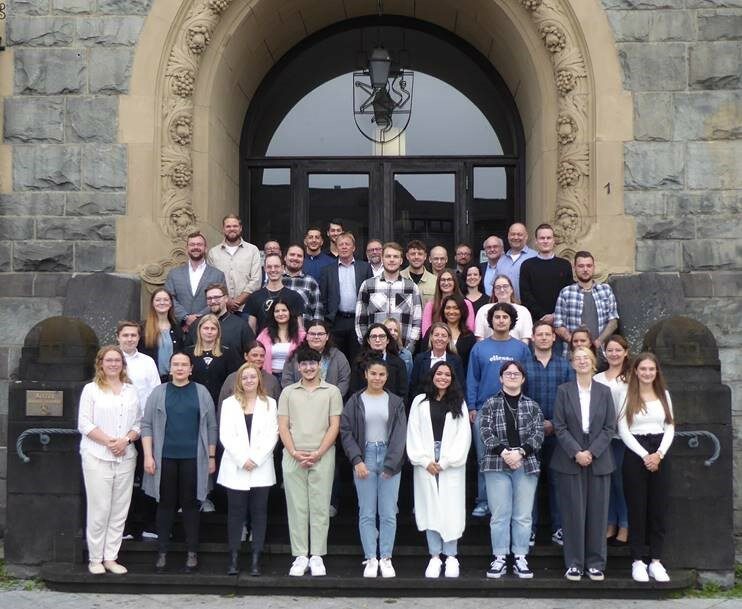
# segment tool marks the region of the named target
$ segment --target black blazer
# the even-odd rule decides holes
[[[582,468],[575,460],[576,453],[588,449],[594,457],[590,467],[594,475],[609,475],[615,468],[611,449],[607,450],[616,431],[616,418],[611,391],[607,386],[597,382],[592,382],[590,400],[589,429],[587,441],[584,441],[578,388],[577,381],[570,381],[558,387],[552,420],[558,442],[550,463],[550,468],[563,474],[578,474]]]
[[[158,363],[159,343],[158,341],[153,348],[146,347],[144,343],[144,327],[146,322],[142,320],[141,327],[140,338],[137,349],[142,353],[149,356],[154,360],[156,365]],[[171,342],[172,342],[173,353],[177,353],[183,350],[184,346],[183,334],[181,328],[176,322],[175,326],[171,325],[169,333]]]
[[[424,386],[429,376],[430,371],[431,351],[429,350],[415,356],[409,385],[409,401],[411,402],[414,397],[423,392]],[[446,355],[446,362],[450,364],[454,371],[458,383],[464,395],[466,395],[465,385],[466,377],[466,372],[462,364],[461,358],[456,354],[448,351]]]
[[[340,301],[339,287],[338,264],[336,260],[334,263],[327,266],[322,269],[320,280],[320,288],[322,304],[325,312],[325,317],[328,322],[333,323],[337,314]],[[371,267],[367,262],[356,259],[354,262],[354,266],[356,281],[356,295],[361,285],[366,279],[373,277],[373,273]]]

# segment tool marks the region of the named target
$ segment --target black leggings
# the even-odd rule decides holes
[[[251,552],[263,552],[267,523],[267,508],[270,486],[265,487],[253,487],[248,491],[227,489],[228,509],[227,525],[228,531],[228,543],[230,552],[236,552],[240,551],[242,529],[249,511],[249,527],[252,533]]]
[[[160,553],[167,552],[174,519],[178,505],[182,508],[187,552],[198,552],[199,534],[199,503],[197,499],[197,459],[174,459],[162,458],[160,477],[160,495],[157,510],[157,529]]]
[[[645,466],[642,458],[630,450],[626,450],[623,465],[623,474],[624,492],[628,509],[629,531],[629,543],[632,560],[639,560],[644,558],[657,559],[662,558],[666,524],[666,512],[669,488],[670,464],[668,457],[662,460],[657,472],[650,472]],[[637,442],[650,453],[655,453],[663,438],[663,434],[636,435]]]

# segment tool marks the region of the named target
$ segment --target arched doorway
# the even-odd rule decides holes
[[[471,45],[437,26],[406,17],[364,18],[338,23],[307,38],[273,67],[258,89],[247,112],[241,139],[240,209],[254,243],[276,238],[281,243],[300,240],[307,225],[324,225],[335,217],[356,234],[361,252],[368,237],[406,241],[416,238],[432,244],[444,244],[452,253],[456,242],[480,243],[489,233],[504,233],[509,223],[525,217],[525,137],[516,105],[506,85],[490,63]],[[409,125],[399,138],[384,146],[367,140],[353,120],[354,71],[365,68],[371,50],[381,43],[402,68],[413,71],[412,111]]]

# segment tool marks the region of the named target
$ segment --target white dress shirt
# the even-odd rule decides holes
[[[140,415],[143,416],[147,399],[153,389],[161,383],[157,365],[152,358],[135,350],[133,354],[130,355],[124,352],[126,362],[127,374],[137,392],[139,401]]]
[[[205,271],[206,266],[206,262],[204,258],[198,266],[194,269],[190,260],[187,264],[189,274],[189,278],[191,290],[192,295],[196,295],[199,283]]]
[[[580,401],[581,416],[582,428],[584,433],[589,433],[590,403],[590,398],[592,383],[590,385],[587,389],[583,389],[578,382],[579,403]]]

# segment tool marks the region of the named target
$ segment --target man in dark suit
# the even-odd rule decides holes
[[[354,259],[355,239],[352,233],[346,232],[339,235],[336,241],[338,256],[336,263],[327,266],[322,269],[320,284],[321,297],[326,320],[331,324],[331,331],[336,347],[344,353],[348,361],[352,363],[360,348],[355,331],[355,310],[359,288],[366,279],[373,277],[372,269],[367,262]]]
[[[226,280],[222,271],[206,263],[207,240],[200,230],[187,235],[186,252],[189,259],[186,264],[170,269],[164,287],[171,295],[173,299],[173,307],[176,320],[182,325],[183,331],[187,333],[198,319],[209,312],[209,308],[206,302],[205,287],[213,283],[225,284]]]

